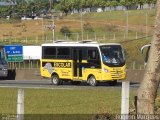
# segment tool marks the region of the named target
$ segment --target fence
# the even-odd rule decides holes
[[[40,68],[40,60],[25,60],[22,62],[9,62],[8,64],[10,69],[16,69],[14,68],[19,69],[27,69]]]
[[[119,32],[113,33],[115,32],[110,32],[102,34],[100,34],[97,32],[92,33],[83,33],[83,39],[86,40],[91,40],[98,41],[99,43],[116,42],[125,42],[127,39],[127,41],[138,40],[150,40],[152,36],[151,35],[147,36],[143,33],[133,32],[128,34],[129,37],[127,37],[125,33]],[[43,40],[37,37],[34,38],[36,39],[31,38],[27,38],[27,36],[25,39],[21,39],[20,41],[20,39],[12,38],[5,38],[0,40],[3,44],[14,44],[31,45],[40,45],[44,43],[53,43],[53,40],[51,36],[47,36],[49,37],[45,37]],[[80,38],[81,34],[80,33],[74,34],[70,33],[72,36],[69,37],[67,33],[66,32],[66,36],[58,35],[55,37],[57,41],[58,40],[73,41],[81,41],[81,36]]]

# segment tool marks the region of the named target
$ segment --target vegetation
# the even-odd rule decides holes
[[[62,26],[62,29],[61,27],[60,31],[65,37],[66,35],[70,37],[71,35],[71,33],[68,27],[66,26]]]
[[[90,8],[90,11],[93,7],[102,8],[103,11],[105,7],[107,7],[114,8],[119,5],[123,6],[128,9],[132,9],[133,5],[134,6],[140,5],[140,8],[143,9],[143,5],[147,3],[150,7],[153,3],[154,6],[156,2],[156,0],[62,0],[58,1],[54,0],[16,0],[16,2],[15,5],[3,6],[0,7],[0,15],[1,17],[5,17],[8,15],[14,18],[17,18],[24,15],[33,16],[36,14],[36,15],[45,14],[48,12],[52,11],[50,10],[52,9],[64,12],[66,15],[70,12],[71,12],[75,9],[79,12],[84,9],[86,8]],[[10,4],[15,2],[14,0],[1,0],[6,2],[10,3]]]

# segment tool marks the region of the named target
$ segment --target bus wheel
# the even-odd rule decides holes
[[[80,85],[81,83],[81,81],[71,81],[71,84],[74,85]]]
[[[97,84],[97,82],[94,76],[92,75],[88,78],[87,82],[88,82],[90,86],[96,86]]]
[[[117,84],[117,80],[113,80],[115,81],[109,81],[109,85],[112,86],[116,86]]]
[[[51,81],[53,85],[59,85],[63,82],[58,78],[60,77],[56,74],[53,74],[51,78]]]

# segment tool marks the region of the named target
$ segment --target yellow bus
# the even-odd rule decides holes
[[[125,79],[126,75],[126,69],[125,58],[123,49],[120,44],[115,43],[101,44],[94,42],[86,42],[82,41],[84,42],[59,42],[42,44],[42,55],[40,71],[41,71],[41,76],[44,77],[51,78],[52,84],[57,85],[59,85],[63,83],[63,81],[69,81],[73,84],[77,85],[81,83],[82,81],[86,81],[89,85],[94,86],[96,86],[98,82],[107,82],[111,85],[116,85],[117,81],[117,80],[121,80]]]

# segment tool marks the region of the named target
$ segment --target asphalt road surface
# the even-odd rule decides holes
[[[72,85],[71,83],[67,82],[63,82],[63,85],[56,86],[51,84],[51,81],[47,79],[44,79],[40,80],[0,80],[0,87],[3,88],[27,88],[42,89],[85,89],[83,88],[87,89],[102,88],[111,87],[120,88],[122,87],[122,83],[121,81],[115,86],[109,86],[108,83],[103,83],[105,82],[97,83],[99,84],[95,87],[90,86],[85,82],[83,82],[79,85]],[[130,87],[133,88],[138,88],[139,86],[139,84],[137,83],[130,83]]]

